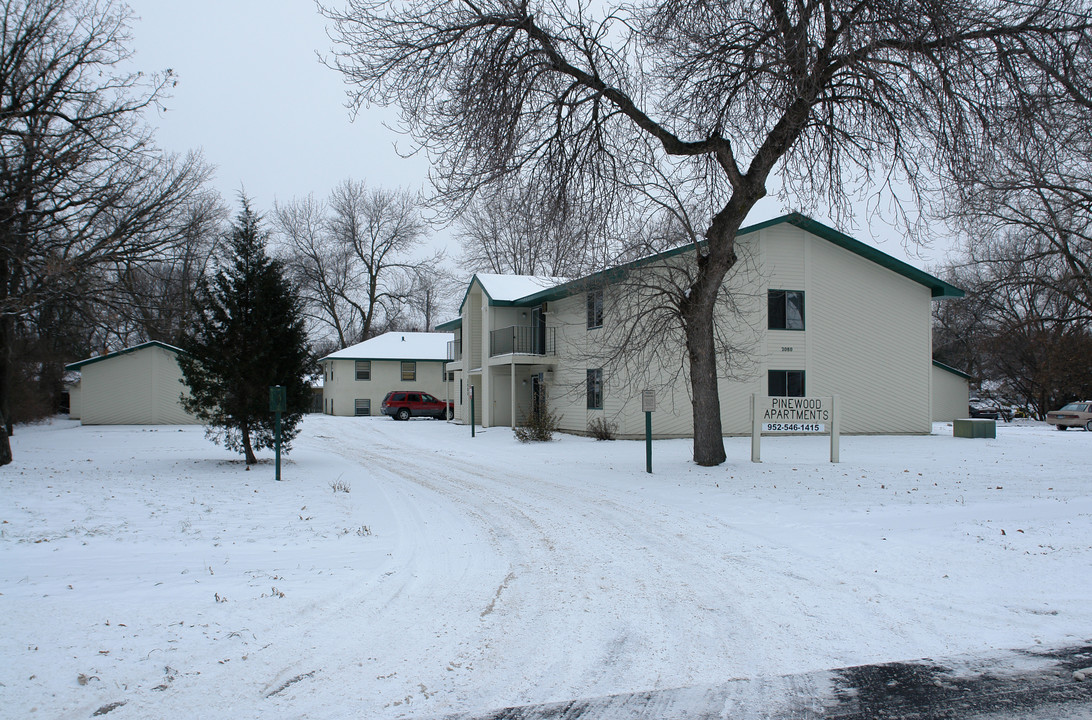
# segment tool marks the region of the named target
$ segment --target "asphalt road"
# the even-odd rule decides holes
[[[705,688],[686,688],[576,700],[569,702],[507,708],[484,714],[447,715],[445,720],[894,720],[1092,720],[1092,677],[1078,682],[1073,672],[1092,666],[1092,645],[1051,650],[1019,651],[988,658],[961,658],[859,666],[803,675],[742,680]]]

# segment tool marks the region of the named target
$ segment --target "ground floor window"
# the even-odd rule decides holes
[[[598,369],[587,369],[587,409],[602,409],[603,405],[603,395],[602,391],[603,379],[603,372],[601,368]]]
[[[355,399],[355,416],[371,416],[370,407],[370,399]]]
[[[416,380],[416,361],[403,361],[401,364],[401,380],[404,382],[412,382]]]
[[[805,397],[805,373],[801,370],[770,370],[768,374],[768,396],[773,397],[781,396],[786,397]]]

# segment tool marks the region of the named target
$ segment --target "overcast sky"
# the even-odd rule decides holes
[[[138,67],[147,72],[172,68],[180,79],[167,103],[168,110],[155,119],[160,147],[174,151],[201,149],[209,162],[217,167],[216,187],[230,200],[243,185],[257,207],[268,210],[275,199],[282,201],[312,193],[323,198],[337,182],[349,177],[380,185],[420,187],[424,183],[428,167],[422,158],[400,158],[394,144],[406,140],[383,126],[383,120],[397,117],[388,111],[372,108],[351,122],[340,74],[321,65],[315,53],[329,48],[322,18],[308,0],[273,2],[266,0],[188,0],[182,3],[159,0],[127,0],[138,18],[133,24],[133,43]]]
[[[275,200],[283,202],[312,193],[324,199],[335,184],[348,177],[375,185],[420,188],[426,185],[428,166],[424,156],[400,157],[410,147],[408,139],[383,126],[398,117],[389,109],[366,108],[351,122],[340,74],[320,64],[316,52],[326,54],[331,44],[325,33],[325,21],[310,0],[189,0],[175,3],[162,0],[127,0],[137,17],[132,28],[136,67],[148,73],[173,68],[179,81],[167,103],[168,111],[153,118],[160,147],[172,151],[202,150],[207,161],[217,167],[215,186],[231,204],[243,186],[259,212],[269,212]],[[878,224],[869,225],[859,216],[857,228],[838,228],[857,238],[915,266],[942,259],[941,250],[908,253],[896,233]],[[776,199],[768,198],[755,208],[745,225],[774,217],[786,211]],[[447,232],[438,232],[435,244],[457,251]],[[814,213],[815,219],[831,225],[829,218]]]

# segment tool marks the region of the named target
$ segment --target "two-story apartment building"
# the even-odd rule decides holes
[[[750,395],[839,396],[843,433],[928,433],[933,419],[934,369],[931,342],[931,304],[935,298],[962,297],[962,290],[818,222],[795,213],[740,230],[737,238],[740,261],[722,289],[723,307],[717,317],[720,406],[724,431],[730,435],[750,432]],[[656,303],[655,283],[668,283],[694,261],[692,249],[682,247],[577,280],[523,276],[475,275],[469,283],[458,317],[437,329],[454,332],[447,366],[458,420],[469,422],[469,392],[473,390],[475,421],[484,426],[517,425],[542,401],[559,417],[562,430],[583,433],[596,417],[614,423],[621,438],[643,435],[642,390],[653,389],[657,398],[653,433],[659,437],[691,436],[693,423],[683,335],[663,322],[648,322],[648,303]]]
[[[379,415],[382,402],[387,393],[398,390],[419,391],[444,399],[449,385],[446,381],[445,365],[448,346],[452,338],[451,333],[415,332],[389,332],[327,355],[319,361],[323,374],[323,414],[343,416],[362,416]]]

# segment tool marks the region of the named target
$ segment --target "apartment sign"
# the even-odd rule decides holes
[[[762,409],[761,431],[765,433],[826,433],[832,416],[832,397],[765,397]]]
[[[761,462],[761,435],[766,434],[830,434],[830,462],[839,462],[839,421],[837,396],[829,397],[771,397],[754,394],[751,399],[752,417],[752,462]]]

